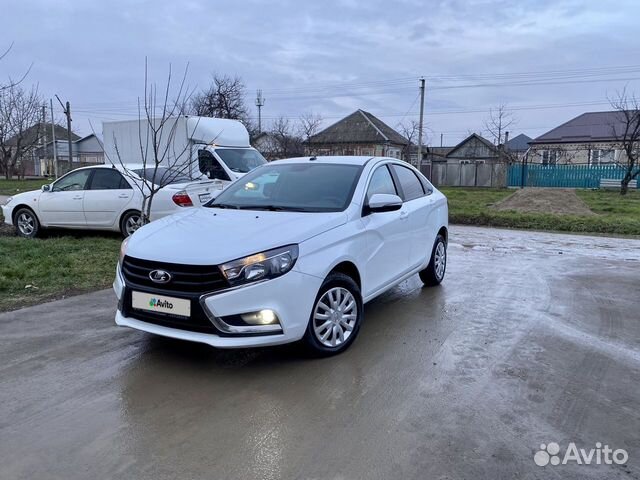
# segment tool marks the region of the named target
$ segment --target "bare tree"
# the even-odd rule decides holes
[[[506,105],[502,104],[496,108],[489,111],[489,116],[484,123],[484,128],[489,136],[491,137],[495,145],[499,145],[503,143],[505,133],[509,127],[516,123],[516,119],[508,110]]]
[[[4,172],[7,179],[12,178],[14,170],[33,149],[37,147],[40,139],[41,117],[41,109],[43,101],[38,92],[37,86],[33,86],[30,90],[26,90],[19,85],[13,83],[0,91],[0,167]]]
[[[318,114],[309,113],[302,114],[299,118],[299,122],[298,128],[299,134],[304,141],[308,141],[310,137],[314,135],[319,132],[321,126],[323,121],[323,117]]]
[[[624,90],[618,94],[616,98],[610,101],[611,105],[617,112],[615,122],[611,127],[613,136],[615,140],[622,148],[624,155],[620,155],[616,162],[624,171],[624,175],[621,181],[621,196],[627,193],[629,183],[640,175],[640,166],[639,162],[640,152],[640,104],[635,95],[628,95]]]
[[[26,77],[32,68],[32,64],[23,74],[17,81],[9,77],[7,83],[5,84],[0,83],[0,92],[7,90],[18,85],[23,82]],[[13,47],[13,43],[11,43],[7,49],[0,53],[0,61],[9,54]]]
[[[123,159],[118,146],[118,138],[112,138],[117,159],[106,158],[114,165],[116,160],[122,168],[123,174],[128,177],[141,193],[143,200],[140,209],[140,226],[149,223],[154,196],[161,188],[177,179],[188,175],[191,169],[190,146],[176,142],[179,125],[178,119],[184,105],[189,103],[190,95],[185,86],[188,69],[187,65],[181,80],[174,86],[174,82],[171,65],[169,67],[166,84],[160,88],[148,78],[148,66],[145,58],[144,99],[138,98],[138,136],[143,175],[139,175],[129,169],[127,159]]]
[[[399,132],[403,137],[407,139],[407,143],[403,148],[403,157],[407,162],[411,162],[411,149],[417,141],[419,136],[419,130],[420,126],[419,122],[415,120],[412,120],[408,122],[403,122],[398,124],[397,128]],[[423,148],[423,153],[427,152],[427,148]]]
[[[273,139],[275,151],[273,153],[275,158],[285,158],[303,155],[302,140],[294,128],[293,124],[286,117],[278,117],[273,123],[270,129],[269,133]]]
[[[315,150],[309,142],[310,138],[319,132],[323,121],[323,119],[321,115],[309,112],[301,115],[298,121],[298,135],[303,143],[303,145],[307,145],[308,150],[311,155],[315,154]]]
[[[213,74],[212,82],[209,87],[194,95],[191,101],[191,110],[194,115],[239,120],[245,122],[248,118],[248,109],[245,102],[245,98],[246,88],[241,78],[237,76],[233,77],[223,75]]]

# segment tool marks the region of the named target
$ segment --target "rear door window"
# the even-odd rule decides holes
[[[110,190],[131,189],[131,187],[117,170],[102,168],[100,169],[95,169],[93,177],[92,177],[89,189],[92,190]]]
[[[422,184],[415,173],[410,169],[393,163],[392,167],[399,181],[403,196],[403,201],[409,201],[424,196],[425,192]]]

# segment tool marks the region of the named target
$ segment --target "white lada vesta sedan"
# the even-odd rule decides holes
[[[186,210],[142,227],[123,242],[114,287],[119,301],[116,324],[160,335],[227,348],[274,345],[302,340],[317,354],[328,355],[344,351],[355,339],[363,321],[363,304],[417,273],[426,285],[438,285],[445,276],[448,228],[447,198],[413,167],[399,160],[374,157],[312,157],[278,161],[260,167],[238,180],[203,208]]]

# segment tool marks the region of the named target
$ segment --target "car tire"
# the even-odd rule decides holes
[[[360,289],[354,280],[350,277],[341,273],[331,273],[325,280],[320,288],[314,303],[303,341],[312,355],[325,357],[337,354],[347,349],[354,341],[359,331],[363,318],[363,304]]]
[[[131,235],[140,227],[141,217],[140,212],[136,211],[127,211],[122,217],[120,223],[120,229],[121,233],[125,238]]]
[[[20,208],[14,215],[14,223],[17,235],[24,238],[34,238],[40,233],[40,223],[35,213],[30,208]]]
[[[432,252],[429,264],[425,269],[419,272],[420,279],[427,286],[435,286],[440,284],[444,278],[446,270],[447,256],[447,245],[446,241],[442,235],[438,234],[432,249]]]

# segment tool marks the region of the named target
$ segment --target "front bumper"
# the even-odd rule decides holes
[[[12,220],[13,210],[13,206],[3,205],[1,207],[3,216],[4,218],[4,223],[9,225],[13,225]]]
[[[221,348],[236,348],[275,345],[297,341],[304,335],[316,295],[322,283],[322,279],[293,270],[278,278],[239,288],[226,290],[202,296],[201,304],[206,315],[219,318],[268,309],[273,310],[279,318],[282,332],[259,335],[234,334],[220,331],[216,327],[215,319],[211,323],[211,330],[219,333],[200,332],[175,327],[179,320],[174,321],[170,324],[159,324],[145,321],[144,315],[139,315],[134,311],[127,312],[123,305],[131,288],[126,286],[118,268],[113,286],[119,301],[119,307],[115,317],[116,324],[163,336],[202,343]]]

